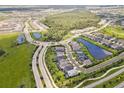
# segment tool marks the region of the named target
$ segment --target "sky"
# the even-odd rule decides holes
[[[124,5],[124,0],[0,0],[0,5]]]

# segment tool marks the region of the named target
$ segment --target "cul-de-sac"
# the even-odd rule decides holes
[[[104,6],[100,6],[71,5],[47,5],[37,6],[33,5],[23,6],[2,6],[1,4],[0,9],[0,88],[124,88],[124,6],[108,5]]]

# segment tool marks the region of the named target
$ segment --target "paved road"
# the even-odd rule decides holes
[[[47,88],[52,88],[53,87],[50,80],[48,75],[43,64],[43,59],[42,58],[45,50],[47,46],[48,45],[44,45],[42,49],[39,54],[38,60],[39,66],[39,68],[41,72],[45,83]]]
[[[94,78],[85,79],[85,80],[81,82],[77,85],[74,87],[77,88],[79,87],[87,81],[96,80],[101,79],[105,77],[107,75],[112,71],[116,69],[120,69],[124,67],[124,65],[117,67],[115,67],[110,69],[102,75],[98,77]]]
[[[39,20],[33,20],[32,23],[32,25],[37,26],[35,27],[39,30],[44,30],[48,29],[48,27],[40,22]]]
[[[45,54],[47,50],[48,43],[47,43],[43,45],[43,48],[40,52],[38,61],[40,70],[41,70],[43,78],[45,82],[47,88],[52,88],[57,87],[54,82],[48,69],[47,68],[45,61]]]
[[[46,85],[46,87],[50,88],[57,87],[54,82],[49,71],[48,70],[45,63],[44,54],[45,53],[47,49],[46,48],[50,42],[44,42],[33,40],[29,32],[29,31],[28,27],[29,29],[28,21],[26,21],[25,24],[24,32],[26,39],[28,42],[37,46],[39,46],[38,50],[36,51],[33,57],[32,64],[33,62],[32,67],[33,73],[35,76],[34,75],[37,87],[43,87],[43,84],[40,83],[42,83],[40,77],[37,66],[37,62],[39,64],[39,68],[42,74],[44,81]],[[38,57],[38,61],[37,59]]]
[[[64,41],[69,42],[74,38],[87,33],[87,34],[90,33],[99,31],[103,29],[109,25],[112,21],[108,21],[108,22],[99,28],[96,29],[95,27],[88,27],[80,30],[76,30],[72,31],[74,30],[70,31],[73,33],[71,34],[74,34],[72,37]],[[95,29],[95,30],[94,31],[94,29]],[[77,33],[78,32],[80,33]]]
[[[124,88],[124,81],[122,82],[113,88]]]
[[[34,76],[36,84],[36,87],[39,88],[43,88],[43,84],[42,84],[40,76],[38,71],[37,64],[37,57],[39,53],[42,48],[41,45],[36,51],[34,55],[33,54],[32,65],[32,69]]]
[[[124,72],[124,68],[122,68],[122,69],[108,76],[107,77],[93,83],[84,87],[85,88],[92,88],[96,86],[109,80],[115,77]]]
[[[33,56],[32,63],[32,69],[34,76],[36,84],[37,89],[38,88],[42,88],[43,86],[43,85],[40,78],[39,72],[37,66],[37,56],[38,56],[41,49],[42,49],[41,45],[36,51]],[[25,27],[23,31],[24,31],[24,36],[25,34],[26,39],[28,42],[37,46],[39,44],[35,42],[34,42],[30,35],[29,31],[28,30],[28,24],[26,20],[25,25]]]

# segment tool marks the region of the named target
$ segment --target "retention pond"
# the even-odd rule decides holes
[[[80,39],[76,40],[86,46],[88,50],[93,57],[98,60],[101,60],[105,58],[110,55],[112,55],[112,53],[105,50],[100,47],[93,44],[87,41],[82,38],[78,38]]]

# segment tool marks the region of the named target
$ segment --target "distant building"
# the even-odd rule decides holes
[[[63,46],[58,46],[54,48],[56,49],[55,50],[60,52],[64,52],[65,50]]]
[[[58,58],[59,57],[64,56],[66,54],[63,52],[56,52]]]
[[[84,60],[83,63],[85,65],[91,65],[92,63],[90,59],[86,59],[88,60]]]
[[[87,59],[88,59],[86,55],[81,51],[76,51],[78,58],[79,61],[83,61]]]
[[[81,46],[80,47],[79,43],[73,41],[69,43],[71,46],[73,51],[75,51],[80,50]]]
[[[122,47],[117,45],[118,44],[115,44],[111,45],[111,48],[119,50],[123,48]]]
[[[78,71],[75,69],[77,68],[65,67],[65,71],[66,75],[65,73],[66,78],[71,77],[78,75]]]
[[[75,70],[73,65],[71,64],[70,63],[66,58],[65,55],[65,48],[61,46],[57,47],[59,46],[55,47],[56,54],[57,64],[58,68],[64,72],[65,74],[65,76],[66,78],[74,76],[78,74],[77,70]]]
[[[121,26],[124,26],[124,20],[122,21],[121,22]]]

